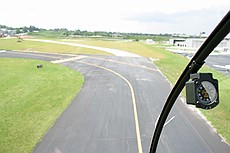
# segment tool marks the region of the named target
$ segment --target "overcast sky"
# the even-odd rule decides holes
[[[0,4],[0,24],[15,27],[28,26],[33,25],[40,28],[67,28],[73,30],[103,31],[122,32],[156,33],[176,33],[197,34],[202,31],[209,33],[229,10],[230,8],[230,0],[3,0]]]

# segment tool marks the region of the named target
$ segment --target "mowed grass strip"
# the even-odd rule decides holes
[[[112,55],[112,54],[105,52],[97,50],[85,48],[73,46],[68,45],[58,44],[43,42],[39,42],[27,40],[21,41],[23,42],[18,42],[18,39],[14,38],[10,39],[0,39],[0,50],[10,50],[29,51],[36,51],[43,52],[60,53],[64,53],[83,54],[89,54],[108,55]]]
[[[0,58],[0,124],[0,152],[4,153],[21,152],[31,152],[35,146],[40,140],[55,121],[65,109],[78,92],[79,92],[84,80],[83,76],[77,72],[64,66],[57,65],[42,61],[26,59],[14,59]],[[43,68],[38,69],[36,64],[42,64]]]

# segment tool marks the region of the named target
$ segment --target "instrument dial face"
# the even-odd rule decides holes
[[[217,97],[217,92],[215,87],[211,82],[207,81],[202,81],[201,84],[198,85],[197,92],[197,96],[199,101],[204,104],[209,105],[216,101]]]

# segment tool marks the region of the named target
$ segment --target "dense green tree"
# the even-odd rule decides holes
[[[39,28],[35,28],[37,27],[31,25],[28,29],[29,32],[38,31],[39,31]]]
[[[21,33],[21,29],[20,28],[16,28],[16,34],[17,34]]]

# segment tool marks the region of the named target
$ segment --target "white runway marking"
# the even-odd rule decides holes
[[[175,117],[174,115],[173,117],[166,122],[165,122],[164,126],[165,126],[172,121]]]
[[[164,126],[165,126],[172,121],[175,117],[175,114],[174,116],[170,118],[167,122],[165,122]],[[160,116],[160,114],[157,118],[156,122],[155,123],[155,127],[156,127]]]
[[[7,52],[4,50],[0,50],[0,54],[1,53]]]

